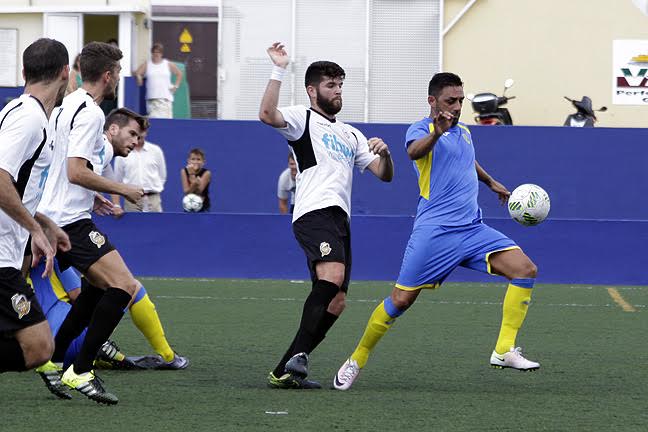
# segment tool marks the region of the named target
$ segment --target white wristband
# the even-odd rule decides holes
[[[274,64],[271,74],[270,79],[272,80],[276,80],[280,82],[282,81],[284,76],[286,72],[286,69],[278,66]]]

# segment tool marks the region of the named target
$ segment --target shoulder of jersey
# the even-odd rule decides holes
[[[468,126],[468,125],[463,122],[458,122],[457,125],[463,129],[469,132],[470,132],[470,130]]]

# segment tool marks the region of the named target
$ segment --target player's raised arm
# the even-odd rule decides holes
[[[277,128],[282,128],[286,126],[284,118],[280,111],[277,109],[281,84],[284,75],[289,62],[289,58],[283,44],[276,42],[266,50],[274,65],[272,73],[262,99],[259,114],[259,119],[264,123]]]
[[[440,111],[434,116],[434,130],[429,135],[413,141],[407,148],[407,153],[411,160],[417,160],[427,155],[432,149],[439,138],[453,126],[454,117],[450,112]]]

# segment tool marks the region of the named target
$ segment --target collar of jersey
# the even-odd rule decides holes
[[[30,94],[29,93],[29,97],[33,98],[38,104],[41,108],[47,117],[47,113],[45,109],[45,108],[40,100],[34,96]]]
[[[332,120],[322,113],[312,107],[310,107],[310,110],[316,113],[322,117],[324,118],[331,123],[335,123],[336,121],[335,117],[333,120],[332,118]]]

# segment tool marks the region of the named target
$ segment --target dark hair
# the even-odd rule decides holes
[[[50,82],[57,78],[60,73],[69,62],[69,57],[66,47],[60,42],[53,39],[44,38],[40,38],[28,46],[23,53],[23,64],[26,84],[30,84],[40,82]]]
[[[190,150],[189,155],[190,157],[192,154],[197,155],[205,159],[205,154],[203,150],[199,148],[194,148]]]
[[[107,40],[106,43],[114,45],[114,46],[118,46],[119,44],[118,45],[118,40],[114,38],[111,38]]]
[[[97,82],[106,71],[114,71],[123,55],[120,49],[112,45],[101,42],[89,42],[83,49],[81,53],[80,66],[81,76],[84,82]]]
[[[290,160],[295,161],[295,157],[293,153],[291,152],[289,152],[288,157],[289,162]]]
[[[345,71],[338,64],[327,61],[318,61],[309,65],[305,74],[305,86],[307,87],[311,85],[316,86],[322,81],[324,77],[345,79]]]
[[[163,53],[164,52],[164,48],[163,44],[157,42],[153,44],[151,48],[151,53],[156,50],[157,50]]]
[[[108,130],[112,124],[116,124],[120,128],[125,127],[131,120],[135,120],[139,126],[142,131],[146,131],[150,126],[148,118],[126,108],[120,108],[113,110],[107,115],[104,127],[104,131]]]
[[[458,75],[452,73],[446,72],[442,72],[434,75],[429,83],[428,90],[428,95],[431,96],[437,97],[445,87],[456,86],[463,86],[463,83]]]

